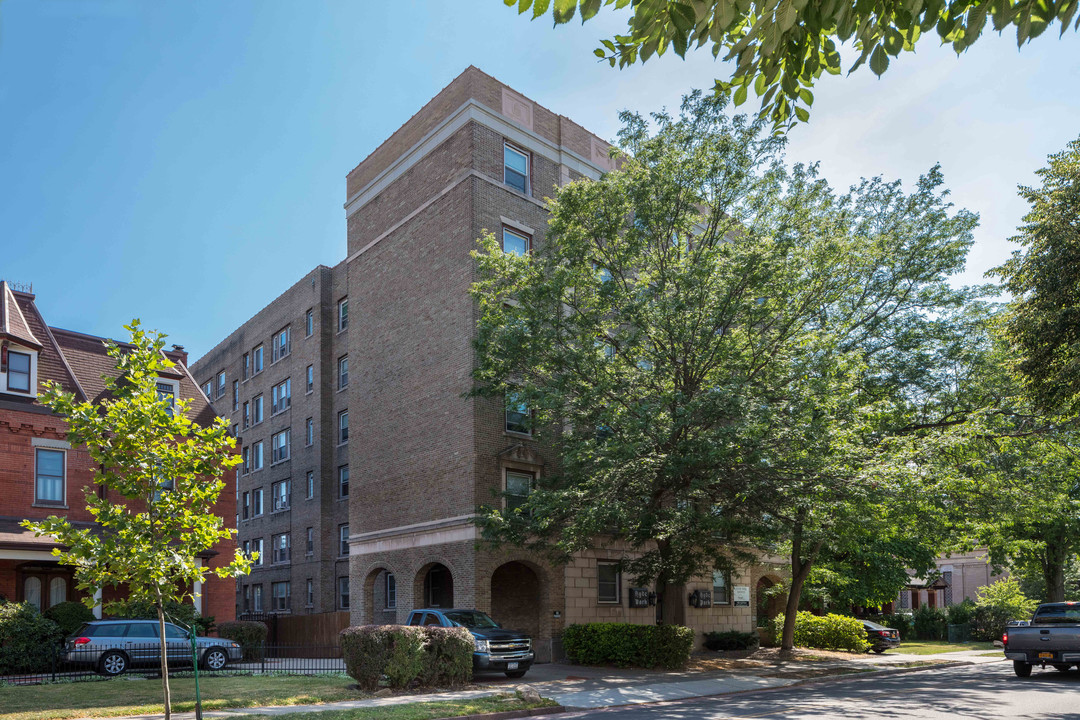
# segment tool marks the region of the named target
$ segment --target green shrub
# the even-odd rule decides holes
[[[693,647],[694,633],[690,628],[674,625],[659,626],[618,623],[573,624],[565,629],[562,638],[564,652],[571,661],[587,665],[601,665],[608,664],[624,667],[679,669],[685,667]]]
[[[895,629],[899,632],[900,639],[910,641],[915,638],[914,622],[913,615],[906,613],[890,613],[869,619],[890,628]]]
[[[194,626],[198,635],[205,635],[215,627],[214,616],[201,616],[193,605],[171,601],[164,603],[164,612],[166,621],[175,623],[186,628]],[[147,619],[158,620],[157,611],[152,602],[144,602],[132,600],[111,602],[109,606],[110,617],[117,619]]]
[[[961,603],[955,604],[948,607],[947,612],[947,621],[949,625],[959,625],[972,623],[976,606],[975,602],[969,598],[965,598]]]
[[[704,645],[707,649],[715,651],[726,651],[747,650],[756,648],[759,642],[759,636],[756,632],[747,633],[731,630],[720,632],[716,631],[705,633]]]
[[[242,647],[243,661],[259,661],[263,659],[268,629],[264,623],[257,621],[231,621],[221,623],[217,629],[219,636],[237,642]]]
[[[461,685],[472,678],[472,656],[475,646],[473,636],[464,628],[419,627],[390,625],[350,626],[341,632],[340,641],[347,673],[354,678],[362,689],[372,691],[378,687],[381,678],[385,676],[390,686],[396,688],[408,687],[415,682],[423,686],[438,686]]]
[[[794,645],[802,647],[836,650],[847,650],[857,652],[865,652],[870,646],[866,638],[866,633],[861,621],[852,617],[833,614],[818,617],[807,611],[797,613],[794,636]],[[779,645],[783,627],[782,619],[775,623],[776,638]]]
[[[913,615],[915,637],[921,640],[934,640],[939,641],[945,639],[947,631],[947,614],[942,608],[933,608],[927,605],[923,605],[916,609]]]
[[[0,675],[44,671],[49,669],[59,644],[63,637],[59,625],[41,615],[37,608],[27,603],[0,603]]]
[[[1029,620],[1038,603],[1028,598],[1021,590],[1019,585],[1015,579],[1009,578],[979,589],[973,618],[971,635],[973,639],[985,641],[1000,640],[1009,620]]]
[[[64,637],[71,635],[79,629],[82,625],[95,619],[92,611],[81,602],[73,601],[67,601],[49,607],[42,615],[59,626]]]

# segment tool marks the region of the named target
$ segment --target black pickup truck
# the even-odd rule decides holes
[[[1036,610],[1030,622],[1025,626],[1009,626],[1003,637],[1005,658],[1013,660],[1015,675],[1025,678],[1030,676],[1034,665],[1039,665],[1044,668],[1049,664],[1056,669],[1063,672],[1080,663],[1080,602],[1042,603]]]
[[[465,627],[474,636],[475,648],[473,655],[474,672],[504,672],[509,678],[519,678],[525,675],[534,660],[531,638],[521,632],[504,629],[483,612],[469,609],[417,609],[410,614],[407,624],[413,626]]]

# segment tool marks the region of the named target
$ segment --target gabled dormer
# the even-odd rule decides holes
[[[38,378],[38,357],[43,346],[33,333],[7,282],[0,280],[0,395],[33,398],[37,398]]]

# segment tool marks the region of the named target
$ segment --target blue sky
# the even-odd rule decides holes
[[[39,305],[52,325],[120,337],[122,324],[137,316],[198,357],[318,263],[334,265],[345,253],[344,175],[470,63],[608,139],[616,133],[618,110],[676,108],[681,94],[729,71],[704,51],[685,61],[669,56],[629,70],[612,70],[591,56],[598,38],[622,28],[617,16],[553,29],[549,20],[530,22],[496,0],[445,2],[288,2],[277,0],[158,2],[143,0],[0,0],[0,278],[33,283]],[[980,213],[982,222],[963,282],[976,282],[1011,251],[1007,241],[1026,210],[1015,186],[1034,182],[1034,171],[1080,132],[1080,37],[1073,32],[1058,40],[1056,30],[1018,51],[1012,37],[989,34],[960,59],[930,38],[894,64],[881,80],[864,69],[849,77],[826,77],[819,85],[811,123],[792,133],[787,156],[793,161],[821,161],[823,174],[838,188],[878,174],[910,183],[939,161],[956,204]]]

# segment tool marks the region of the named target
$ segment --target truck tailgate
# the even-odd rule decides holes
[[[1008,641],[1005,652],[1046,652],[1076,654],[1080,657],[1080,627],[1073,626],[1051,627],[1013,627],[1008,629]]]

